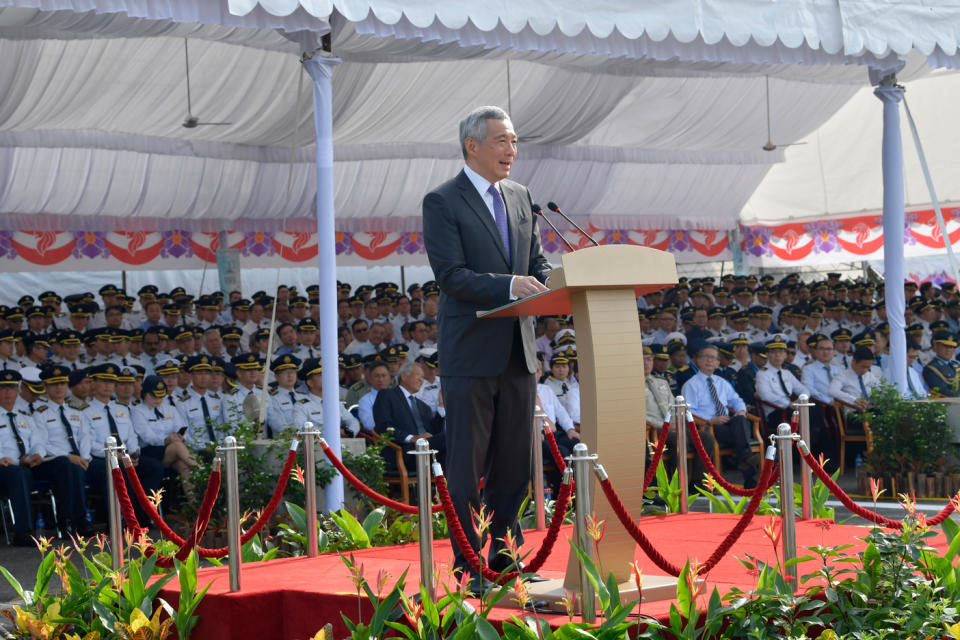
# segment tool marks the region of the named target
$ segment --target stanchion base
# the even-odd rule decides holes
[[[548,579],[540,581],[527,583],[527,592],[532,600],[546,603],[551,609],[564,610],[562,602],[565,598],[564,585],[564,579]],[[678,578],[670,576],[642,575],[642,601],[647,602],[676,599]],[[638,589],[632,579],[619,585],[620,598],[622,602],[628,602],[635,601],[638,597]],[[500,599],[496,606],[518,608],[516,601],[512,596]]]

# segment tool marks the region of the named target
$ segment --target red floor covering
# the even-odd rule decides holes
[[[315,559],[291,558],[243,565],[241,591],[230,594],[227,567],[202,569],[197,577],[200,585],[213,584],[197,610],[200,620],[192,637],[202,640],[253,638],[260,640],[307,640],[328,622],[333,622],[336,639],[348,635],[339,615],[341,611],[354,621],[358,619],[358,600],[346,566],[336,554],[326,554]],[[733,527],[739,517],[726,514],[688,514],[644,518],[642,522],[646,534],[668,559],[679,565],[687,556],[704,562]],[[762,529],[770,517],[756,517],[733,548],[706,577],[708,595],[716,585],[722,595],[735,586],[747,590],[754,586],[754,579],[735,558],[748,556],[774,562],[773,545]],[[353,552],[358,565],[362,563],[367,581],[375,582],[378,571],[388,571],[395,578],[408,569],[407,592],[412,593],[419,589],[418,545],[389,546]],[[804,555],[803,546],[854,544],[848,553],[854,553],[865,546],[859,539],[866,536],[868,528],[812,521],[797,523],[798,555]],[[540,573],[544,578],[563,578],[572,528],[568,527],[562,532],[554,551]],[[663,619],[668,614],[670,601],[644,603],[641,613]],[[444,540],[435,543],[435,560],[444,568],[453,560],[448,541]],[[644,573],[651,575],[664,575],[638,548],[635,554]],[[490,614],[490,621],[505,620],[520,613],[517,609],[499,608]],[[526,534],[526,549],[537,549],[544,534],[529,530]],[[178,588],[175,580],[160,595],[173,605],[177,602]],[[541,615],[558,625],[567,622],[566,615]],[[817,564],[809,562],[799,565],[800,575],[812,572]],[[946,543],[941,532],[932,545],[944,549]],[[362,615],[368,617],[371,609],[364,607]]]

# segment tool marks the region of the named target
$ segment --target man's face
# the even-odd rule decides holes
[[[69,388],[66,382],[60,382],[62,383],[48,384],[46,386],[46,392],[50,400],[56,404],[62,404],[68,392]]]
[[[849,352],[850,348],[850,344],[851,344],[849,340],[836,340],[834,344],[835,350],[841,353],[845,353]]]
[[[431,318],[435,318],[438,312],[438,296],[432,295],[424,299],[423,306],[423,311],[425,315]]]
[[[907,358],[908,366],[912,365],[916,360],[920,352],[916,349],[907,349]]]
[[[126,401],[134,395],[135,389],[135,383],[127,382],[115,384],[115,392],[118,400]]]
[[[0,358],[6,359],[12,356],[14,351],[14,341],[3,340],[5,341],[0,341]]]
[[[367,382],[371,388],[379,390],[386,389],[389,385],[391,377],[388,367],[384,366],[377,366],[366,374]]]
[[[667,371],[669,364],[669,359],[659,358],[654,358],[653,367],[653,371],[660,373]]]
[[[679,368],[687,364],[688,360],[688,356],[685,350],[679,349],[669,354],[669,357],[671,365],[677,368]]]
[[[787,356],[786,349],[769,349],[767,353],[767,359],[769,364],[778,369],[782,366]]]
[[[425,324],[422,322],[416,322],[411,332],[411,338],[419,344],[423,344],[427,339],[427,332]]]
[[[649,376],[653,369],[653,360],[654,360],[652,355],[645,354],[643,357],[644,373],[644,377]]]
[[[149,303],[145,311],[146,318],[153,324],[158,324],[163,315],[162,309],[158,303]]]
[[[298,337],[300,344],[307,347],[311,347],[315,345],[318,335],[318,331],[298,331]]]
[[[169,391],[171,391],[178,388],[179,384],[180,374],[178,371],[178,373],[168,374],[170,375],[160,376]]]
[[[244,386],[250,388],[256,384],[260,377],[260,371],[257,369],[237,369],[237,380]]]
[[[822,340],[818,342],[814,351],[814,356],[817,361],[825,364],[830,362],[834,355],[834,347],[832,341],[828,340]]]
[[[409,316],[410,312],[410,300],[406,297],[401,297],[397,303],[397,313],[402,316]],[[960,309],[960,307],[957,308]]]
[[[229,355],[233,356],[237,355],[240,351],[240,340],[235,338],[229,338],[223,340],[224,348]]]
[[[467,138],[464,142],[467,154],[466,162],[472,169],[489,182],[494,183],[509,177],[510,171],[517,154],[518,138],[510,121],[506,120],[486,119],[487,134],[482,143],[472,138]]]
[[[213,331],[204,334],[204,344],[207,352],[213,355],[219,354],[222,350],[222,341],[219,332]]]
[[[551,365],[551,374],[555,379],[560,380],[566,380],[569,374],[569,364],[565,363],[560,363]]]
[[[933,347],[935,352],[937,356],[943,359],[948,361],[953,358],[955,352],[955,348],[938,342],[934,342]]]
[[[116,388],[116,382],[111,380],[93,379],[93,391],[95,396],[99,399],[104,400],[109,398],[114,395]]]
[[[282,344],[288,347],[294,347],[297,342],[297,333],[295,328],[291,326],[285,326],[279,331],[279,336]]]
[[[123,314],[119,309],[113,308],[106,312],[105,316],[105,320],[107,325],[113,328],[118,328],[122,325]]]
[[[658,317],[659,324],[661,329],[668,332],[674,330],[676,326],[676,318],[673,314],[666,312],[662,312]]]
[[[284,370],[275,373],[275,378],[280,388],[291,390],[295,386],[297,378],[297,370]]]
[[[365,316],[371,320],[376,319],[379,315],[379,307],[376,301],[371,299],[365,305]]]
[[[414,364],[408,372],[400,375],[400,383],[409,393],[414,394],[418,392],[422,386],[424,378],[422,369],[419,364]]]
[[[383,327],[379,325],[373,325],[370,330],[369,335],[370,342],[374,345],[380,345],[383,341]]]
[[[864,375],[870,368],[872,364],[872,360],[863,360],[857,361],[855,360],[851,365],[851,369],[859,376]]]
[[[364,322],[358,322],[354,324],[352,329],[354,337],[357,341],[362,342],[367,340],[369,333],[369,329],[368,325]]]
[[[707,315],[706,311],[702,309],[699,309],[695,311],[693,319],[694,325],[701,328],[705,327],[707,324]]]
[[[6,411],[11,411],[18,395],[18,384],[7,384],[5,385],[0,385],[0,404]]]
[[[193,353],[194,347],[193,345],[194,341],[192,335],[182,339],[177,340],[177,349],[182,353]]]
[[[701,373],[710,377],[719,365],[718,353],[715,348],[705,348],[700,351],[696,358],[696,364]]]
[[[191,381],[195,389],[199,392],[203,392],[211,382],[211,372],[207,371],[190,372]]]
[[[255,323],[259,324],[264,318],[265,312],[263,305],[256,304],[251,307],[250,316],[250,320]]]

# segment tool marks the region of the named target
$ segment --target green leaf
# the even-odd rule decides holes
[[[368,537],[372,539],[376,530],[380,525],[384,518],[386,511],[385,507],[381,506],[369,513],[364,520],[362,526]]]
[[[30,601],[26,596],[21,584],[4,566],[0,566],[0,572],[6,579],[11,586],[25,603],[26,606],[32,606],[33,602],[31,597]]]
[[[356,548],[370,548],[371,544],[370,539],[360,522],[350,513],[343,508],[337,512],[329,514],[344,534]]]
[[[489,621],[485,618],[480,617],[477,621],[476,629],[479,640],[500,640],[500,635]]]
[[[677,605],[683,616],[689,618],[691,609],[695,604],[693,594],[690,589],[690,571],[689,560],[687,560],[678,578],[677,589]]]

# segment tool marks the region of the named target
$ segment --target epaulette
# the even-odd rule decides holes
[[[88,406],[83,400],[74,396],[66,398],[66,404],[70,407],[78,410],[82,410]]]
[[[296,401],[302,404],[305,404],[309,402],[309,399],[307,398],[301,398]]]
[[[70,405],[72,409],[73,408],[79,410],[83,410],[89,407],[89,404],[84,401],[80,400],[79,399],[78,404]]]
[[[235,387],[231,389],[224,395],[227,395],[231,396],[236,395],[239,391],[239,387]]]
[[[44,411],[47,409],[48,405],[44,404],[38,404],[34,409],[34,413],[39,413]]]
[[[210,392],[210,397],[213,399],[220,399],[220,395],[214,392]]]
[[[274,388],[275,389],[270,389],[268,392],[269,395],[274,396],[278,394],[278,390]]]
[[[181,393],[181,394],[177,399],[180,401],[187,401],[189,398],[189,392],[185,390]]]
[[[141,400],[136,398],[132,398],[130,402],[130,406],[137,406],[141,404]]]
[[[365,382],[363,381],[359,381],[355,383],[349,388],[352,390],[358,390],[362,388],[364,386]]]

